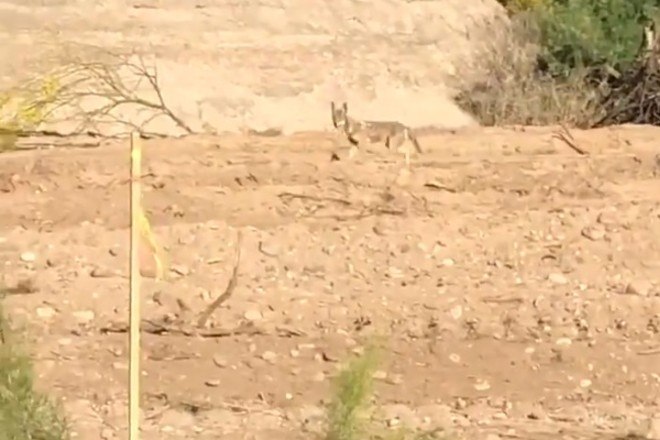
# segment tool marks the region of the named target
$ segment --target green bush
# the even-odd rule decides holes
[[[0,306],[0,440],[64,440],[68,438],[67,425],[58,408],[51,400],[34,389],[32,364],[30,359],[20,351],[8,331],[8,327]]]
[[[594,68],[606,68],[620,71],[630,65],[637,55],[642,39],[643,28],[645,24],[654,19],[660,6],[660,0],[556,0],[543,3],[532,10],[540,31],[540,59],[541,67],[553,76],[568,77],[575,69]]]

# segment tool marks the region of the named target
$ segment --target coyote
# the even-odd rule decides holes
[[[334,101],[331,104],[332,119],[333,125],[337,131],[342,133],[353,146],[358,147],[366,143],[384,143],[387,149],[397,151],[406,141],[410,141],[418,153],[423,153],[418,141],[411,128],[397,121],[374,121],[358,120],[353,118],[348,115],[347,103],[343,102],[341,106],[337,106]],[[406,148],[406,165],[409,165],[409,152]]]

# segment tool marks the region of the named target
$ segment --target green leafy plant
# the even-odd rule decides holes
[[[339,374],[335,382],[336,391],[330,404],[328,410],[329,425],[325,440],[359,440],[365,438],[365,413],[368,408],[372,394],[373,376],[378,363],[378,350],[373,346],[369,346],[362,355],[352,360]]]
[[[5,316],[0,307],[0,440],[64,440],[69,439],[67,425],[58,408],[49,398],[35,391],[33,368],[30,358],[21,352],[16,342],[11,336]]]
[[[14,149],[19,133],[32,130],[47,119],[48,105],[56,100],[59,92],[58,82],[56,78],[47,76],[36,81],[0,93],[0,152]]]
[[[641,42],[643,25],[657,15],[660,0],[555,0],[551,2],[545,2],[532,10],[540,31],[541,58],[542,67],[552,75],[566,77],[577,69],[604,67],[619,70],[624,69],[634,60]]]

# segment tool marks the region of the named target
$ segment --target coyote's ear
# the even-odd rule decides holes
[[[334,127],[337,128],[338,126],[338,124],[336,118],[336,107],[334,101],[331,101],[331,108],[332,122]]]
[[[345,113],[347,113],[347,103],[345,102],[343,102],[342,107]]]

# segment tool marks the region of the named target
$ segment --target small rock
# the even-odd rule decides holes
[[[653,286],[649,280],[639,280],[633,280],[628,283],[625,288],[624,293],[626,294],[644,296],[650,296]]]
[[[85,324],[90,322],[94,320],[95,316],[94,312],[90,310],[84,310],[80,311],[73,312],[74,317],[78,323]]]
[[[605,226],[612,226],[616,225],[620,222],[619,221],[618,217],[615,212],[611,211],[603,211],[598,215],[597,220],[598,223]]]
[[[385,380],[387,377],[387,372],[386,372],[382,370],[376,370],[372,375],[373,379],[380,380]]]
[[[387,380],[386,378],[386,383],[393,385],[399,385],[403,383],[403,377],[400,373],[395,375],[388,375]]]
[[[569,346],[572,344],[572,340],[571,339],[567,337],[565,337],[557,339],[556,344],[556,345],[561,346],[565,346],[563,347]]]
[[[49,319],[53,317],[56,313],[56,310],[51,307],[45,306],[43,307],[39,307],[36,309],[36,313],[39,318],[45,319]]]
[[[462,316],[463,312],[462,306],[460,305],[456,305],[450,309],[450,314],[455,320],[459,320]]]
[[[275,362],[276,358],[277,358],[277,354],[271,351],[264,351],[266,352],[262,353],[261,358],[266,361],[271,363]]]
[[[244,318],[247,320],[251,322],[260,321],[263,317],[262,313],[258,310],[249,310],[244,313]]]
[[[449,360],[454,363],[460,363],[461,359],[460,355],[459,355],[455,353],[451,353],[449,356]]]
[[[204,382],[206,386],[211,387],[216,387],[220,386],[220,380],[214,379],[212,380],[207,380]]]
[[[596,226],[591,226],[583,228],[581,232],[582,236],[592,241],[597,241],[602,240],[605,236],[605,230],[602,226],[598,225]]]
[[[414,429],[420,424],[414,410],[406,405],[400,404],[385,404],[381,409],[384,418],[388,421],[388,425],[393,426],[397,426],[402,425],[409,429]]]
[[[228,366],[228,362],[225,359],[218,355],[214,355],[216,356],[213,356],[213,364],[220,368],[225,368]]]
[[[21,252],[20,259],[21,261],[26,262],[32,262],[36,261],[36,254],[33,252],[27,251],[22,253]]]
[[[498,434],[494,433],[490,433],[486,436],[486,440],[501,440],[501,438]]]
[[[580,382],[580,387],[583,388],[588,388],[591,386],[592,382],[590,379],[582,379]]]
[[[487,380],[479,380],[474,386],[475,390],[480,391],[485,391],[489,390],[491,386]]]
[[[95,278],[109,278],[114,277],[118,275],[118,272],[106,267],[94,266],[89,273],[90,277]]]
[[[441,265],[447,267],[451,267],[455,265],[455,261],[451,258],[445,258],[441,260]]]
[[[560,273],[552,273],[548,275],[548,280],[554,284],[561,285],[566,285],[568,282],[568,278],[564,275]]]
[[[318,372],[313,376],[313,380],[316,382],[322,382],[324,381],[326,376],[325,375],[323,372]]]
[[[173,265],[170,267],[170,271],[178,275],[182,276],[186,276],[190,274],[190,271],[188,267],[181,265]]]

